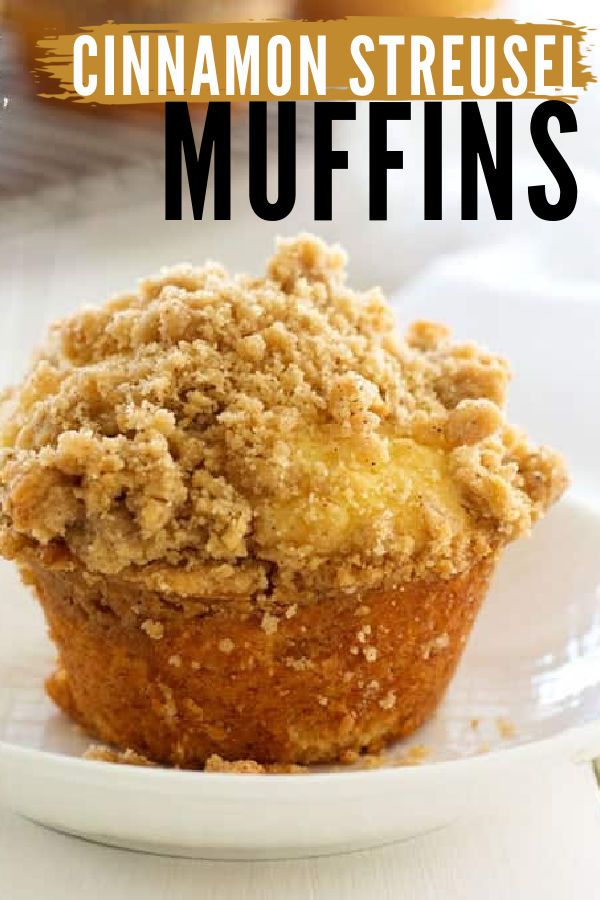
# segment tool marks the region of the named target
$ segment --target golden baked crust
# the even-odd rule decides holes
[[[503,408],[509,369],[502,359],[471,344],[453,344],[445,328],[429,323],[414,323],[403,341],[394,336],[393,315],[377,289],[359,295],[345,287],[344,254],[308,236],[280,242],[264,278],[232,277],[220,265],[180,266],[143,281],[136,292],[118,297],[99,309],[88,308],[55,325],[22,384],[6,396],[0,438],[0,549],[17,560],[31,548],[58,547],[91,574],[114,575],[151,587],[179,585],[182,594],[251,596],[258,605],[423,579],[449,578],[466,570],[524,532],[562,490],[566,480],[562,461],[551,451],[531,445],[522,434],[504,423]]]
[[[118,748],[128,748],[150,760],[185,767],[202,767],[214,753],[227,760],[251,759],[259,763],[308,763],[334,761],[364,750],[377,751],[388,741],[408,735],[430,716],[440,700],[453,673],[486,590],[494,560],[488,558],[467,572],[441,582],[416,582],[391,589],[369,591],[360,596],[344,594],[304,606],[270,624],[258,610],[245,612],[223,603],[202,616],[162,615],[158,607],[146,630],[115,615],[112,602],[117,586],[103,598],[89,586],[82,571],[64,570],[32,557],[25,571],[35,587],[60,654],[60,669],[48,682],[49,696],[94,737]],[[166,608],[178,598],[157,595],[155,600]]]

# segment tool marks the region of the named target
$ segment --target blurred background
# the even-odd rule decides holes
[[[171,0],[112,0],[0,0],[3,15],[0,43],[0,291],[3,316],[0,337],[0,383],[16,378],[24,366],[25,353],[39,338],[48,321],[82,303],[100,301],[163,264],[217,258],[235,269],[260,270],[276,236],[307,229],[341,243],[349,250],[351,275],[357,287],[377,283],[400,300],[400,313],[410,294],[422,296],[421,285],[453,260],[459,260],[460,280],[509,295],[522,291],[600,298],[600,258],[596,249],[600,204],[600,149],[597,124],[600,112],[600,90],[595,86],[576,106],[579,134],[559,136],[559,143],[575,172],[579,186],[579,204],[573,216],[561,223],[536,221],[528,206],[526,186],[548,180],[547,170],[530,143],[529,124],[535,101],[514,102],[514,222],[495,222],[485,188],[482,192],[478,222],[460,222],[458,103],[447,102],[444,109],[444,220],[425,223],[422,205],[422,104],[413,103],[411,122],[389,123],[389,147],[404,150],[405,170],[389,173],[388,222],[368,222],[368,154],[367,103],[357,103],[357,121],[338,123],[334,145],[349,151],[349,170],[334,173],[333,222],[313,221],[312,103],[298,103],[298,149],[297,204],[291,216],[280,223],[261,222],[248,203],[247,138],[243,108],[236,114],[231,222],[210,222],[211,200],[207,198],[207,220],[195,222],[188,208],[181,223],[164,221],[164,200],[162,107],[85,107],[36,98],[35,40],[51,30],[66,31],[112,18],[123,21],[229,20],[278,16],[326,17],[360,13],[505,15],[528,19],[564,18],[590,24],[600,24],[599,0],[327,0]],[[480,104],[493,141],[494,103]],[[597,66],[598,46],[591,56]]]
[[[52,86],[35,71],[40,52],[35,43],[46,34],[75,32],[80,26],[110,20],[133,22],[233,21],[251,18],[323,18],[357,14],[436,15],[476,12],[491,8],[492,0],[334,0],[180,0],[171,3],[157,0],[4,0],[0,0],[0,9],[5,12],[0,54],[0,72],[3,94],[11,108],[11,116],[4,119],[1,148],[6,151],[0,173],[0,190],[4,196],[20,195],[47,185],[49,180],[73,182],[76,177],[97,171],[114,169],[127,164],[159,160],[162,153],[162,104],[136,107],[91,107],[39,101],[36,94]],[[106,127],[107,117],[116,124]],[[45,167],[44,160],[55,163]]]

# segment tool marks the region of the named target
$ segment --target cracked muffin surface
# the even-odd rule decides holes
[[[565,488],[564,464],[554,451],[536,446],[503,419],[509,368],[503,359],[470,343],[455,343],[445,327],[427,322],[413,323],[404,336],[396,336],[394,316],[377,288],[360,294],[346,287],[344,252],[309,236],[280,241],[263,277],[232,276],[220,265],[170,267],[99,308],[86,308],[55,324],[21,384],[4,396],[0,443],[0,549],[15,559],[45,547],[59,550],[90,574],[188,586],[188,593],[285,598],[456,576],[525,532]]]

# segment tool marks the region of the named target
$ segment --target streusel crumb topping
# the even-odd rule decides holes
[[[445,327],[421,321],[412,325],[403,339],[395,335],[394,315],[377,288],[360,294],[346,287],[344,252],[306,235],[280,242],[263,278],[231,275],[218,264],[169,268],[99,308],[86,308],[54,325],[22,384],[5,395],[0,435],[1,545],[5,555],[16,557],[46,545],[56,546],[89,572],[139,578],[166,587],[187,580],[196,593],[293,596],[300,591],[355,590],[391,580],[452,576],[526,531],[566,486],[564,464],[553,451],[532,445],[521,432],[505,423],[503,410],[509,373],[505,360],[470,343],[454,343]]]

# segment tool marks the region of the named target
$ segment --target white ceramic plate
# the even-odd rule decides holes
[[[202,857],[258,858],[321,854],[376,845],[412,836],[444,825],[476,804],[492,803],[508,783],[526,782],[532,766],[575,764],[600,752],[600,514],[594,505],[595,471],[589,443],[598,451],[599,428],[589,413],[593,392],[599,401],[600,363],[592,361],[599,332],[600,307],[554,304],[549,309],[524,296],[516,306],[487,296],[480,284],[475,291],[461,290],[455,305],[446,298],[444,319],[453,321],[459,332],[498,346],[510,356],[519,375],[513,406],[523,423],[537,425],[537,433],[562,447],[576,464],[574,490],[535,531],[533,538],[507,550],[452,687],[434,720],[404,745],[423,744],[431,756],[420,766],[363,771],[321,770],[302,775],[264,776],[195,773],[110,765],[79,758],[89,742],[45,699],[42,681],[51,668],[53,656],[40,613],[8,564],[0,565],[0,798],[25,816],[51,827],[98,841],[136,849]],[[418,290],[404,302],[410,315],[433,313]],[[566,349],[574,359],[558,383],[554,375],[557,355]],[[580,403],[584,360],[595,366],[595,378],[585,381],[586,404]],[[541,353],[531,354],[531,336],[535,327]]]

